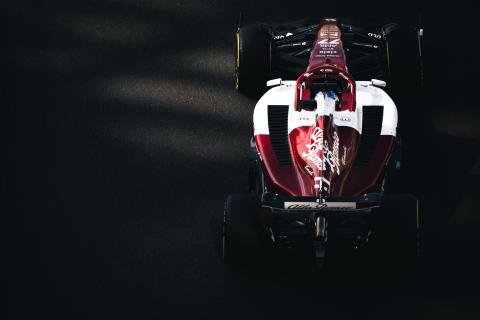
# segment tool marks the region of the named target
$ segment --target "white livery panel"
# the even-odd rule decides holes
[[[397,109],[393,101],[383,89],[373,86],[371,81],[356,81],[356,109],[354,112],[346,111],[335,111],[333,105],[320,103],[315,111],[302,110],[298,111],[294,111],[295,89],[296,81],[283,81],[280,85],[272,88],[266,92],[256,104],[253,117],[254,127],[254,135],[269,134],[268,123],[268,105],[289,105],[288,134],[296,128],[304,126],[310,126],[314,124],[317,115],[329,115],[333,114],[334,125],[351,127],[362,134],[362,116],[363,108],[370,105],[383,106],[383,115],[381,135],[387,135],[396,136],[396,130],[398,119]]]

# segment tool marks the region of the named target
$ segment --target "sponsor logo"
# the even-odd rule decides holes
[[[320,209],[343,210],[356,209],[356,202],[325,202],[321,203],[313,202],[284,202],[284,208],[293,210],[310,209]]]
[[[322,158],[319,156],[318,152],[323,150],[323,130],[317,126],[312,132],[311,139],[312,143],[306,145],[307,151],[302,153],[302,157],[303,157],[312,162],[315,167],[319,170],[324,170],[324,166]]]
[[[338,47],[340,44],[340,39],[338,38],[336,39],[323,39],[317,42],[319,46],[319,50],[315,53],[317,57],[339,57]]]
[[[328,39],[324,39],[322,40],[321,40],[317,42],[318,44],[327,45],[327,44],[330,45],[336,45],[340,43],[340,39],[334,39],[330,40]]]
[[[368,36],[373,37],[377,39],[381,39],[383,37],[380,35],[372,33],[368,33]]]
[[[334,131],[333,144],[332,149],[329,149],[328,142],[326,139],[324,142],[324,155],[323,159],[326,164],[328,164],[332,172],[336,171],[339,176],[340,172],[340,168],[339,170],[340,165],[339,160],[339,139],[336,131]]]
[[[335,31],[326,31],[328,32],[322,31],[320,34],[321,37],[328,37],[337,38],[339,37],[339,33]]]
[[[327,208],[327,207],[326,203],[317,203],[314,202],[310,203],[294,203],[292,204],[288,203],[288,206],[286,202],[285,204],[285,209],[318,209]]]
[[[333,144],[331,150],[329,147],[328,141],[323,139],[323,130],[317,126],[312,133],[311,138],[312,142],[306,145],[307,151],[302,153],[302,157],[309,161],[319,170],[326,170],[326,165],[328,165],[333,173],[335,171],[340,175],[339,148],[339,140],[338,135],[336,131],[334,131],[333,136]],[[323,157],[318,153],[323,150]]]

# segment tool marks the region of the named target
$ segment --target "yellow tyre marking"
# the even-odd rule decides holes
[[[235,68],[236,74],[236,88],[238,91],[239,85],[239,81],[238,72],[240,61],[240,36],[238,31],[236,34],[236,64]]]
[[[237,32],[236,35],[236,65],[237,69],[239,67],[240,57],[240,39],[239,32]]]

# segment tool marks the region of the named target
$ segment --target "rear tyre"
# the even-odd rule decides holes
[[[259,214],[260,202],[258,196],[246,194],[234,194],[228,196],[225,205],[224,216],[223,237],[222,242],[223,256],[226,261],[236,264],[247,265],[256,260],[258,253],[260,252],[261,242],[259,223]]]
[[[417,198],[410,195],[384,195],[381,204],[381,208],[374,213],[372,224],[372,233],[369,241],[371,246],[373,255],[372,260],[378,266],[383,266],[390,270],[400,268],[406,268],[410,269],[416,266],[420,252],[419,215]]]
[[[270,36],[262,30],[259,24],[239,28],[236,34],[236,57],[235,77],[237,90],[249,97],[253,98],[257,98],[266,91],[266,83],[270,70],[270,62],[271,58],[270,47]]]
[[[420,29],[412,27],[401,27],[395,24],[391,24],[384,27],[385,35],[387,43],[387,55],[389,63],[388,91],[394,102],[399,112],[398,117],[398,125],[402,128],[410,128],[403,131],[403,137],[406,145],[411,145],[416,143],[418,130],[425,130],[425,125],[432,121],[428,118],[430,115],[427,111],[417,112],[415,117],[409,116],[412,110],[423,110],[428,104],[424,92],[424,74],[423,70],[421,36]],[[408,158],[408,147],[405,154]]]
[[[387,60],[389,76],[389,86],[392,90],[395,96],[400,97],[402,92],[408,92],[409,97],[420,92],[423,84],[423,80],[421,54],[421,36],[416,28],[410,27],[402,27],[393,23],[385,26],[384,28],[387,44]]]

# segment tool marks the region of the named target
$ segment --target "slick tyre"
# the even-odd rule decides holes
[[[268,34],[264,31],[262,31],[260,25],[256,24],[239,28],[236,34],[235,57],[235,75],[236,87],[238,91],[247,96],[255,99],[260,97],[266,90],[266,83],[270,70],[271,57],[270,48],[270,39]]]
[[[259,197],[254,195],[246,194],[233,194],[228,196],[225,203],[222,246],[223,256],[227,262],[238,265],[248,265],[255,261],[259,253],[261,245],[260,230],[258,221],[260,204]]]
[[[374,250],[372,259],[377,265],[392,268],[414,268],[417,264],[420,253],[420,238],[418,201],[416,197],[409,195],[384,195],[382,201],[380,209],[375,212],[372,225],[372,233],[369,242]]]
[[[386,40],[387,60],[388,74],[389,72],[388,86],[393,90],[394,95],[398,96],[403,92],[408,91],[409,97],[420,92],[422,88],[423,79],[421,53],[421,34],[416,28],[410,27],[402,27],[393,23],[385,26],[384,29]]]

